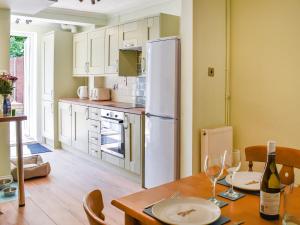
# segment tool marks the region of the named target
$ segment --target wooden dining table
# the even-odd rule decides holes
[[[125,213],[125,225],[135,225],[139,224],[156,225],[164,224],[142,212],[145,207],[162,199],[170,197],[174,192],[179,192],[181,197],[199,197],[207,199],[212,196],[212,186],[209,180],[204,173],[200,173],[200,174],[181,179],[173,182],[126,196],[112,201],[112,205],[113,205]],[[231,201],[218,196],[217,198],[230,204],[221,209],[221,214],[231,220],[228,224],[233,224],[236,222],[244,221],[244,224],[257,225],[277,224],[281,224],[282,219],[275,221],[268,221],[261,218],[259,214],[259,196],[251,194],[246,194],[246,196],[235,201]],[[226,191],[229,187],[217,184],[216,189],[217,194],[221,192]],[[283,195],[281,195],[281,217],[283,213]],[[300,192],[300,189],[296,190]]]

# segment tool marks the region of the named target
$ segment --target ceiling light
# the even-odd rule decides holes
[[[94,4],[96,3],[96,0],[91,0],[91,3]],[[102,0],[97,0],[97,2],[100,2]],[[78,0],[81,2],[83,2],[83,0]]]

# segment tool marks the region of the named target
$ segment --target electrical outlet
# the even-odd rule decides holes
[[[213,77],[214,77],[215,73],[214,75],[214,68],[212,67],[208,67],[208,76]]]

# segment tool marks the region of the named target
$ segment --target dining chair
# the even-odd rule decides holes
[[[103,200],[101,191],[97,189],[90,192],[84,197],[83,202],[83,206],[87,216],[90,225],[106,225],[104,221],[105,219],[105,217],[103,213],[102,212],[104,208]]]
[[[293,183],[294,183],[295,177],[294,172],[294,168],[296,168],[300,169],[300,150],[284,147],[276,147],[276,163],[282,165],[282,167],[279,173],[280,179],[282,184],[289,185]],[[266,162],[267,160],[267,146],[264,146],[261,145],[257,146],[250,146],[245,148],[246,159],[249,163],[249,171],[253,171],[253,162]]]

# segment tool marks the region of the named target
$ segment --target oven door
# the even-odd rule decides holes
[[[102,117],[101,120],[101,150],[112,155],[116,156],[120,158],[125,158],[125,137],[124,126],[124,122],[123,120],[119,120]]]

